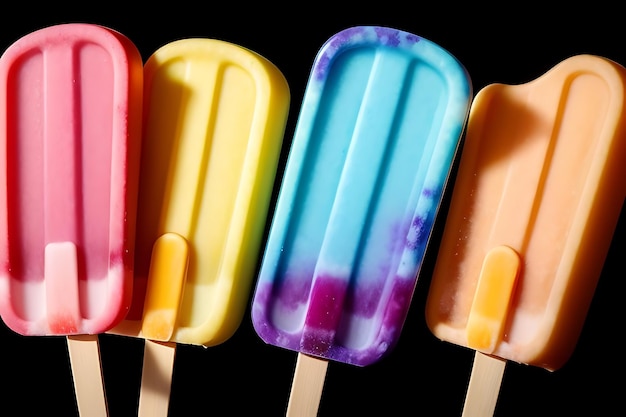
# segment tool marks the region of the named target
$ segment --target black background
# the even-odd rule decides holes
[[[443,1],[440,5],[356,2],[354,6],[321,3],[261,4],[252,7],[242,2],[189,4],[179,1],[129,9],[131,1],[121,4],[84,2],[84,6],[14,4],[0,13],[0,49],[4,49],[24,34],[48,25],[70,22],[98,23],[116,29],[134,41],[145,59],[162,45],[181,38],[204,37],[229,41],[259,52],[281,69],[290,84],[292,103],[285,139],[285,151],[289,146],[308,74],[316,52],[331,35],[353,25],[385,25],[411,32],[443,46],[464,64],[472,79],[475,93],[489,83],[519,84],[534,79],[565,58],[582,53],[598,54],[626,65],[626,23],[619,3],[597,2],[571,3],[568,9],[519,2],[513,6],[481,7],[472,2],[460,7]],[[474,352],[439,341],[426,329],[423,311],[440,226],[426,258],[400,342],[390,356],[369,367],[362,368],[330,362],[319,412],[319,416],[460,416]],[[556,373],[513,363],[507,365],[495,416],[622,415],[624,394],[623,329],[623,291],[626,218],[623,212],[580,339],[572,359]],[[210,348],[180,345],[177,351],[170,406],[170,416],[284,415],[297,354],[262,343],[252,328],[248,311],[238,332],[224,344]],[[64,337],[21,337],[0,324],[0,377],[3,382],[0,392],[0,415],[77,415],[66,345]],[[102,334],[100,340],[110,415],[114,417],[136,415],[143,344],[142,340]]]

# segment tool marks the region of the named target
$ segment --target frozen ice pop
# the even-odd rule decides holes
[[[73,366],[76,389],[89,389],[90,380],[81,380],[76,368],[84,359],[76,358],[72,352],[83,352],[85,343],[97,352],[97,337],[88,337],[109,330],[124,317],[130,307],[140,143],[143,77],[141,56],[132,42],[120,33],[98,25],[75,23],[43,28],[20,38],[5,51],[0,60],[0,272],[0,315],[7,326],[17,333],[28,336],[60,335],[67,336]],[[93,365],[99,371],[99,360]],[[94,410],[85,410],[94,416]]]
[[[300,366],[324,367],[317,375],[322,386],[327,362],[331,360],[359,366],[371,365],[387,354],[397,342],[406,317],[422,261],[468,113],[471,96],[471,82],[463,66],[449,53],[434,43],[410,33],[386,27],[362,26],[346,29],[332,36],[317,53],[304,96],[253,299],[252,318],[255,331],[268,344],[299,352],[288,415],[316,415],[321,386],[299,390]],[[303,399],[304,406],[296,404],[299,395],[316,397]]]
[[[598,56],[580,55],[564,60],[538,79],[519,85],[492,84],[480,90],[472,104],[463,151],[426,304],[426,321],[437,338],[477,351],[472,379],[478,363],[509,360],[555,371],[563,366],[575,348],[615,229],[626,193],[626,157],[625,92],[626,70],[619,64]],[[494,381],[496,397],[505,367],[491,364],[499,374]],[[484,416],[493,413],[496,398],[494,402],[477,414]]]
[[[226,341],[238,328],[250,298],[250,290],[258,259],[287,119],[290,99],[288,84],[279,69],[262,56],[241,46],[220,40],[195,38],[178,40],[161,47],[147,61],[144,67],[144,129],[139,192],[134,290],[132,307],[124,321],[110,332],[145,339],[144,372],[140,403],[140,415],[148,407],[159,414],[166,413],[170,384],[164,383],[159,390],[149,386],[160,379],[146,375],[163,365],[145,363],[160,352],[166,357],[169,348],[172,362],[176,343],[211,347]],[[148,401],[147,395],[157,396]]]

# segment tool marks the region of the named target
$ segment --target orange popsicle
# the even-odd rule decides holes
[[[499,84],[488,85],[477,94],[471,109],[466,138],[426,306],[426,321],[434,335],[445,341],[476,350],[477,354],[464,411],[471,413],[478,401],[481,415],[492,414],[506,360],[537,366],[553,371],[564,365],[575,348],[615,229],[626,193],[626,139],[624,105],[626,70],[619,64],[598,56],[580,55],[565,60],[541,77],[526,84],[512,86]],[[494,368],[491,375],[493,387],[483,395],[492,395],[490,403],[472,395],[477,368],[484,365]]]

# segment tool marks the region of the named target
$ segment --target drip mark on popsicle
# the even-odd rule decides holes
[[[324,80],[327,75],[329,66],[337,52],[352,45],[362,45],[364,40],[369,41],[373,44],[394,48],[405,47],[411,47],[420,41],[419,37],[413,34],[385,27],[353,27],[340,32],[329,41],[320,54],[314,67],[315,77],[318,81]]]

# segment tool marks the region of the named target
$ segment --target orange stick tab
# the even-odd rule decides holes
[[[143,315],[142,336],[148,339],[163,341],[170,341],[175,327],[185,279],[187,273],[189,254],[189,245],[183,237],[175,233],[166,233],[157,239],[153,247]]]
[[[470,313],[468,319],[467,330],[468,346],[485,353],[492,353],[501,339],[511,299],[519,273],[521,261],[519,255],[514,250],[507,246],[497,246],[489,251],[484,259]]]

